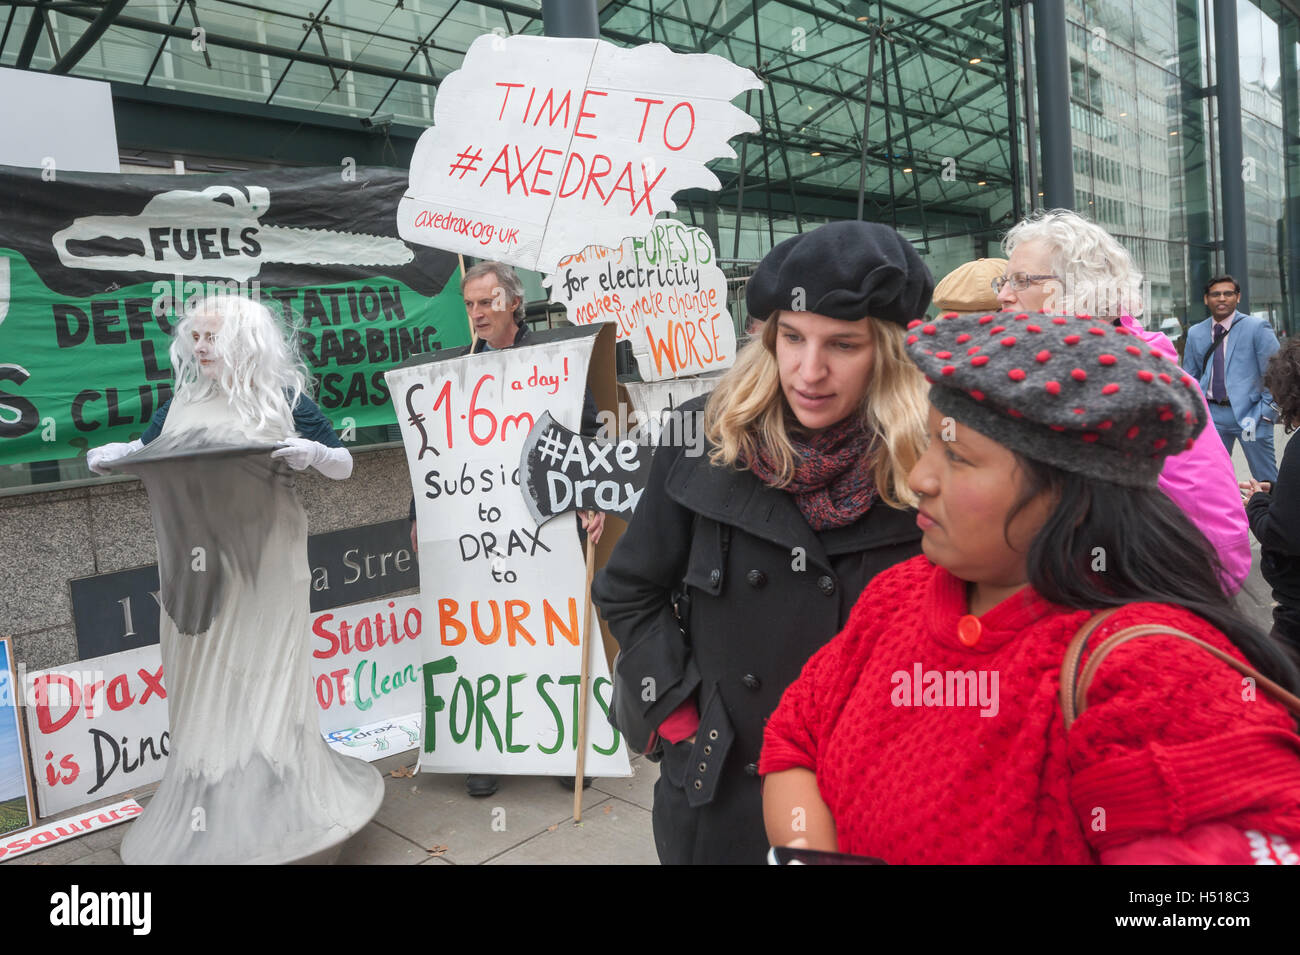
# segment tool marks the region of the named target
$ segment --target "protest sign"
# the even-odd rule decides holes
[[[424,630],[422,771],[573,775],[576,765],[585,572],[576,519],[552,521],[538,528],[523,500],[519,464],[523,442],[544,410],[567,428],[578,429],[595,329],[572,328],[534,334],[525,345],[478,354],[444,353],[387,373],[397,407],[416,498]],[[588,694],[586,766],[590,775],[627,776],[631,771],[621,739],[607,721],[611,684],[599,641],[591,640],[588,655],[592,678]]]
[[[420,673],[422,662],[420,647],[422,619],[418,595],[406,595],[312,614],[312,645],[311,666],[322,732],[329,738],[332,733],[416,713],[421,705]]]
[[[521,482],[527,507],[539,525],[561,513],[579,510],[598,510],[629,519],[645,487],[653,448],[625,439],[616,444],[587,438],[569,431],[544,412],[534,426],[524,444],[520,465]]]
[[[670,197],[684,188],[719,189],[721,184],[704,163],[719,157],[736,157],[727,140],[759,128],[752,118],[729,102],[741,92],[762,87],[754,73],[713,54],[678,54],[657,43],[626,49],[598,39],[484,35],[473,41],[460,68],[441,80],[432,127],[421,135],[411,160],[409,189],[398,207],[398,232],[405,240],[550,273],[562,256],[592,244],[616,248],[627,235],[643,235],[656,215],[677,209]]]
[[[159,780],[162,776],[169,745],[166,691],[163,686],[160,648],[155,645],[28,674],[24,682],[29,748],[35,759],[37,797],[42,817]]]
[[[44,849],[54,844],[129,821],[139,815],[144,808],[132,798],[122,801],[87,811],[76,816],[62,819],[41,825],[14,836],[0,838],[0,861],[6,861],[36,850]]]
[[[615,324],[618,341],[630,341],[642,380],[650,381],[724,369],[734,364],[737,345],[734,325],[728,310],[726,279],[718,265],[712,243],[704,230],[663,219],[644,237],[626,238],[616,250],[592,246],[560,260],[557,271],[544,280],[550,287],[552,301],[564,305],[570,322],[581,325],[607,321]]]
[[[402,172],[383,169],[290,169],[179,177],[65,173],[47,182],[38,170],[0,169],[0,387],[0,464],[78,457],[89,447],[138,437],[173,389],[168,350],[176,315],[210,295],[239,295],[257,299],[298,328],[298,341],[317,386],[318,402],[346,438],[350,428],[394,422],[382,372],[414,354],[469,342],[453,255],[408,245],[396,236],[391,214],[406,183]]]
[[[372,762],[382,758],[416,748],[420,741],[420,713],[413,712],[399,717],[362,726],[339,729],[325,734],[326,741],[335,751]]]
[[[169,725],[160,646],[155,644],[26,675],[24,679],[28,745],[36,760],[36,794],[42,817],[161,780],[169,749]],[[304,640],[310,641],[312,673],[321,731],[328,741],[379,720],[411,724],[410,715],[421,708],[419,638],[423,618],[414,594],[313,613]]]
[[[9,638],[0,636],[0,835],[29,827],[35,819],[35,808],[19,716],[17,685],[13,668],[13,661]]]
[[[663,429],[670,420],[681,417],[678,410],[684,402],[711,392],[719,380],[718,376],[698,377],[694,376],[657,382],[627,382],[623,384],[632,406],[633,418],[625,433],[642,443],[657,444]],[[689,455],[703,454],[705,441],[702,428],[693,416],[676,421],[678,439],[687,442]]]

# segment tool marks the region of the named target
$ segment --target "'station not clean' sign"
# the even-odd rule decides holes
[[[473,41],[460,69],[443,79],[435,105],[435,125],[420,136],[410,165],[410,187],[398,208],[398,231],[403,240],[550,273],[562,256],[594,244],[616,248],[626,236],[643,234],[657,214],[676,210],[670,196],[685,188],[719,189],[720,182],[704,163],[721,156],[735,158],[727,140],[738,134],[757,131],[755,120],[729,102],[741,92],[762,87],[754,73],[711,54],[680,55],[657,43],[626,49],[595,39],[484,35]]]

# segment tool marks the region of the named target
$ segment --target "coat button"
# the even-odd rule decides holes
[[[826,596],[830,596],[834,594],[836,587],[835,581],[829,576],[821,576],[818,581],[817,584],[821,592]]]
[[[707,763],[702,761],[698,765],[698,772],[702,773],[706,772],[707,768]]]
[[[718,731],[715,729],[709,731],[708,736],[709,740],[717,740],[719,735]]]
[[[720,569],[713,569],[710,574],[710,583],[715,586],[720,583],[722,575]]]
[[[754,674],[745,674],[741,679],[742,684],[748,689],[757,691],[761,686],[761,681]]]
[[[756,776],[758,773],[758,764],[752,762],[745,765],[744,769],[745,773],[752,776]]]
[[[704,750],[704,755],[711,755],[712,751],[712,745],[705,745]]]
[[[763,588],[767,582],[767,577],[765,573],[757,569],[753,569],[748,572],[747,577],[747,582],[753,587],[757,589]]]
[[[698,790],[702,789],[702,781],[696,779],[693,784],[694,789]]]
[[[978,617],[968,614],[960,618],[957,627],[959,641],[966,647],[974,647],[979,643],[982,633],[982,624]]]

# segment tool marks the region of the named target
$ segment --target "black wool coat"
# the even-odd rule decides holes
[[[764,723],[810,656],[839,632],[872,576],[921,552],[914,510],[896,510],[878,501],[853,525],[817,533],[809,527],[790,493],[766,486],[750,472],[712,466],[703,437],[703,398],[683,404],[679,428],[666,429],[631,524],[593,584],[591,595],[620,645],[617,693],[639,711],[643,724],[619,727],[635,742],[693,696],[702,716],[695,743],[663,744],[660,779],[655,788],[654,829],[660,860],[666,863],[762,863],[767,849],[757,771]]]

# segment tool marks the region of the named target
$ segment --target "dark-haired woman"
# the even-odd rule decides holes
[[[1270,485],[1250,480],[1242,484],[1251,529],[1261,545],[1261,572],[1272,588],[1275,601],[1273,635],[1300,654],[1300,441],[1292,440],[1287,444],[1275,484]],[[1300,339],[1291,339],[1271,358],[1265,374],[1265,384],[1279,410],[1279,418],[1288,434],[1300,426]]]
[[[930,445],[908,478],[918,497],[924,554],[876,577],[859,601],[844,632],[811,659],[767,724],[763,757],[765,823],[774,845],[796,842],[903,863],[1300,862],[1300,740],[1289,712],[1253,681],[1177,632],[1193,636],[1295,693],[1300,675],[1278,646],[1236,612],[1217,584],[1209,543],[1156,486],[1162,463],[1201,432],[1207,416],[1193,382],[1168,360],[1136,345],[1127,329],[1087,318],[1007,314],[955,317],[915,328],[909,351],[931,381]],[[1081,675],[1061,694],[1063,660],[1073,637],[1089,622],[1096,622]],[[1089,668],[1106,638],[1143,623],[1156,631],[1118,645]]]

